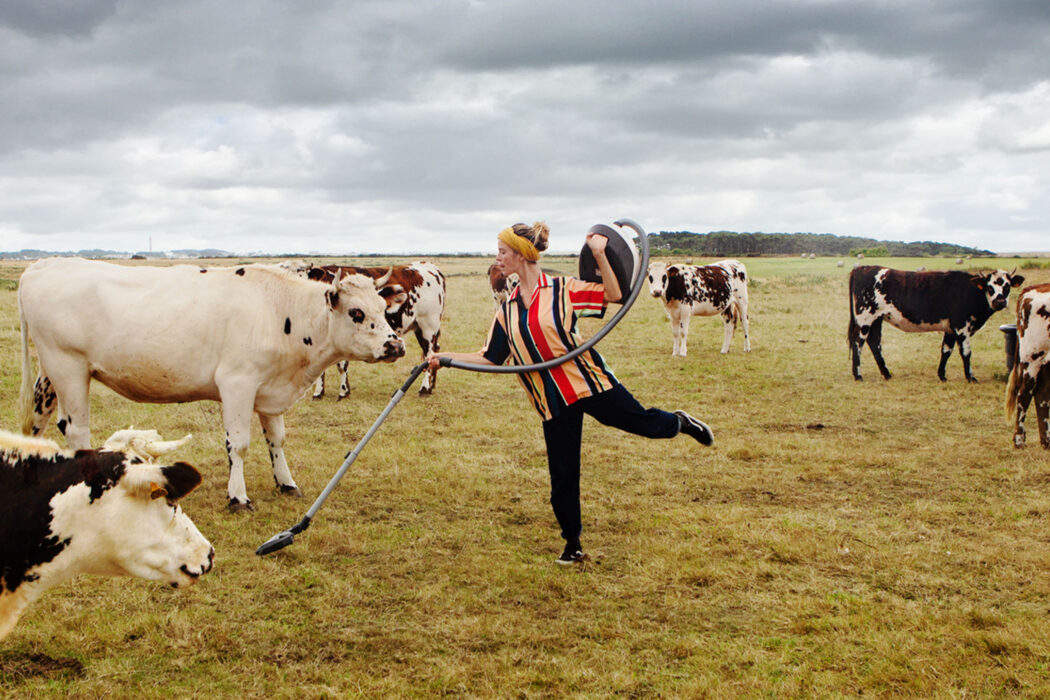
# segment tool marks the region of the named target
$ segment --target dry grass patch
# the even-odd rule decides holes
[[[254,547],[298,520],[416,362],[414,340],[408,340],[410,359],[394,365],[351,367],[352,399],[299,402],[287,416],[289,461],[307,500],[277,495],[257,424],[246,466],[247,487],[259,510],[246,518],[224,512],[226,480],[220,413],[217,405],[138,406],[97,387],[93,393],[94,441],[132,423],[175,437],[192,431],[197,437],[177,455],[201,468],[206,482],[183,505],[217,549],[216,569],[191,590],[173,591],[137,581],[83,577],[49,592],[0,649],[0,693],[13,696],[474,697],[856,697],[1047,696],[1050,692],[1050,579],[1050,455],[1035,447],[1014,451],[1002,417],[1003,355],[998,313],[973,342],[977,386],[964,383],[958,358],[949,363],[947,383],[935,380],[939,340],[934,334],[883,333],[885,354],[894,378],[884,382],[866,356],[864,383],[851,380],[846,344],[846,275],[832,260],[750,259],[753,353],[744,354],[739,333],[728,355],[720,355],[721,323],[710,318],[693,321],[687,358],[671,358],[671,332],[659,303],[645,296],[600,349],[642,404],[685,409],[711,422],[717,446],[703,450],[689,440],[649,441],[611,431],[587,419],[584,442],[584,543],[593,560],[568,571],[552,564],[561,544],[547,499],[548,484],[541,427],[514,379],[443,370],[434,397],[406,396],[313,523],[288,549],[261,559]],[[468,350],[481,346],[492,309],[482,259],[439,260],[450,280],[444,348]],[[13,429],[19,370],[15,292],[0,286],[0,426]],[[1050,273],[1031,267],[1029,282],[1050,280]],[[0,266],[0,279],[17,279],[17,266]],[[572,259],[553,259],[547,266],[571,271]]]

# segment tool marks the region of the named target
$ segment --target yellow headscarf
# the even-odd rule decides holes
[[[540,256],[540,252],[531,241],[524,237],[516,234],[511,226],[499,231],[498,239],[506,244],[513,250],[523,256],[526,260],[534,262],[539,260]]]

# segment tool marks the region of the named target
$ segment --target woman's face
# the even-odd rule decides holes
[[[498,250],[496,260],[497,265],[499,265],[504,275],[508,275],[516,273],[520,273],[521,262],[523,258],[520,254],[513,250],[506,244],[502,241],[498,241]]]

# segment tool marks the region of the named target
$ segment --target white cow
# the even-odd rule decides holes
[[[181,461],[169,466],[155,464],[155,458],[185,441],[156,444],[154,431],[135,431],[109,441],[110,449],[98,451],[62,450],[55,442],[0,431],[0,639],[10,632],[26,608],[46,590],[79,574],[124,575],[164,582],[176,588],[191,585],[213,567],[214,550],[177,502],[201,483],[201,475],[194,467]],[[134,455],[117,448],[134,442],[137,449]]]
[[[673,337],[672,355],[684,357],[687,353],[687,336],[691,316],[703,316],[722,315],[724,326],[724,341],[720,353],[728,353],[738,319],[742,321],[744,333],[744,351],[750,352],[747,275],[745,266],[736,260],[729,259],[702,266],[651,262],[648,269],[648,284],[653,297],[661,298],[671,322]]]
[[[22,276],[19,288],[23,376],[20,397],[23,433],[40,434],[56,406],[60,409],[59,426],[71,448],[90,447],[88,387],[93,378],[133,401],[162,403],[210,400],[221,401],[229,462],[229,508],[234,511],[253,509],[244,481],[243,459],[248,447],[252,412],[258,414],[268,445],[276,483],[282,492],[301,495],[290,473],[283,450],[284,430],[283,415],[327,366],[339,360],[392,361],[405,354],[404,345],[385,320],[386,303],[375,290],[384,281],[353,274],[331,285],[302,278],[277,265],[203,268],[194,266],[134,267],[75,259],[48,259],[31,265]],[[31,336],[36,346],[42,371],[34,386],[28,343]]]

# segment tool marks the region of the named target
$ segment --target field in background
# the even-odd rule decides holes
[[[247,489],[259,510],[248,516],[225,513],[226,468],[219,406],[209,403],[162,406],[132,404],[93,384],[93,443],[131,424],[174,438],[192,432],[196,438],[175,455],[200,467],[206,482],[182,504],[217,550],[216,569],[191,590],[175,591],[139,580],[84,577],[49,591],[0,645],[0,694],[21,697],[134,697],[625,696],[634,697],[1047,696],[1050,692],[1050,455],[1036,446],[1014,451],[1003,413],[1003,324],[1013,321],[1012,311],[996,314],[974,340],[975,386],[965,383],[957,355],[949,362],[947,383],[935,379],[940,336],[884,330],[884,353],[894,379],[882,381],[868,353],[862,359],[865,382],[852,381],[846,344],[848,259],[750,258],[752,353],[745,355],[740,331],[724,357],[718,319],[693,319],[687,358],[671,358],[671,331],[660,304],[646,295],[599,347],[618,376],[644,404],[686,409],[712,423],[717,445],[705,450],[686,438],[650,442],[587,421],[584,435],[583,542],[594,562],[568,571],[552,564],[562,545],[547,500],[548,481],[540,423],[514,378],[443,370],[432,398],[405,397],[310,527],[291,547],[263,559],[253,553],[261,542],[297,522],[418,360],[416,341],[408,339],[409,357],[394,365],[351,365],[352,399],[301,400],[287,415],[287,455],[306,500],[277,495],[257,421],[246,466]],[[477,350],[493,312],[484,272],[490,259],[437,259],[449,280],[443,349]],[[0,428],[14,430],[20,366],[15,287],[22,265],[1,264],[0,277]],[[904,268],[1014,267],[1032,282],[1050,281],[1044,261],[864,260]],[[552,257],[544,266],[571,274],[576,260]]]

